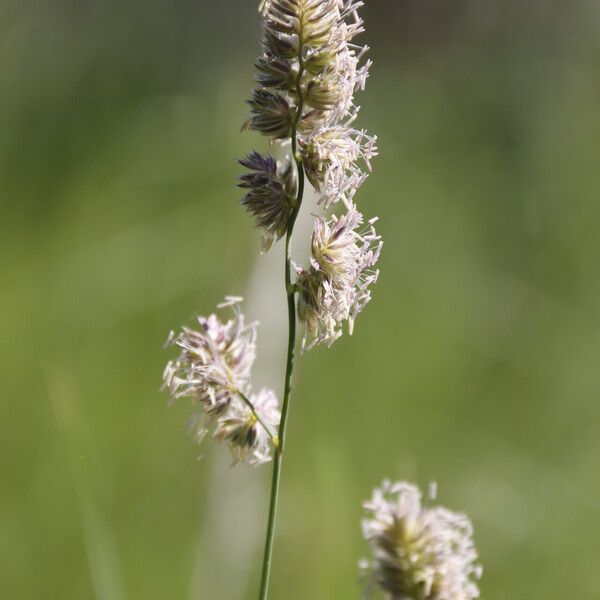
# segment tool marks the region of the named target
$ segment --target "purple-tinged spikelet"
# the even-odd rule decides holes
[[[279,162],[272,156],[263,156],[255,152],[239,162],[250,171],[241,176],[239,186],[247,191],[242,203],[255,218],[257,226],[263,230],[263,251],[267,251],[275,240],[279,239],[286,233],[288,222],[294,206],[296,191],[296,171],[289,158]]]

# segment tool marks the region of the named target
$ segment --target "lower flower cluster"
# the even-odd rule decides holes
[[[271,390],[263,390],[255,395],[249,394],[251,370],[256,354],[256,323],[247,325],[239,308],[241,298],[229,297],[218,308],[233,307],[235,316],[224,323],[214,313],[208,317],[198,317],[199,329],[184,327],[178,334],[170,333],[166,346],[176,346],[180,351],[179,356],[168,363],[163,374],[163,388],[168,390],[173,401],[182,397],[191,398],[197,410],[190,419],[190,427],[197,442],[202,441],[208,432],[212,430],[216,439],[227,442],[234,459],[234,463],[241,462],[256,465],[269,461],[280,419],[277,399]]]

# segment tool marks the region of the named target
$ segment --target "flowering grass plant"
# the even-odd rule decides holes
[[[259,598],[265,600],[268,594],[280,477],[286,442],[286,430],[297,341],[297,321],[303,328],[302,350],[309,350],[322,343],[329,347],[346,331],[352,335],[355,320],[371,299],[371,290],[378,277],[377,264],[383,243],[375,228],[376,218],[365,218],[354,202],[356,193],[367,177],[377,152],[376,137],[354,126],[360,110],[353,97],[364,88],[372,62],[365,59],[368,47],[355,44],[355,38],[364,31],[358,11],[364,3],[358,0],[263,0],[258,8],[263,22],[262,54],[256,61],[256,86],[249,99],[250,115],[243,128],[266,136],[273,154],[251,153],[239,162],[247,171],[240,178],[239,187],[245,191],[242,203],[261,231],[263,252],[283,238],[285,246],[284,282],[288,309],[289,336],[281,408],[274,391],[251,392],[251,371],[256,354],[257,324],[246,324],[239,297],[228,297],[219,308],[234,310],[229,320],[215,314],[198,318],[198,325],[170,335],[166,345],[176,347],[180,355],[168,363],[162,380],[172,399],[190,397],[195,407],[191,428],[198,442],[211,432],[215,439],[227,443],[235,463],[244,462],[254,466],[273,461],[272,483]],[[421,511],[417,489],[385,485],[367,506],[371,516],[364,523],[365,535],[374,548],[373,579],[393,598],[457,600],[477,597],[469,580],[471,559],[469,529],[460,518],[443,518],[444,513]],[[293,230],[302,205],[308,181],[319,197],[320,214],[315,215],[310,255],[300,266],[291,257]],[[384,498],[397,493],[399,501],[397,510]],[[417,547],[421,553],[417,562],[412,553]]]

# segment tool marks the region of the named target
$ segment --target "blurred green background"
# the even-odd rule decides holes
[[[356,563],[368,551],[360,536],[360,505],[384,477],[439,484],[439,502],[471,515],[483,564],[483,599],[600,598],[600,370],[598,364],[600,344],[600,5],[594,0],[369,0],[364,12],[374,65],[359,123],[379,136],[380,156],[357,201],[367,216],[378,215],[385,246],[373,301],[357,321],[355,336],[307,354],[298,362],[276,542],[272,598],[288,600],[360,598]],[[226,293],[246,295],[248,317],[261,319],[257,382],[281,389],[285,328],[280,247],[267,257],[258,256],[259,236],[238,203],[236,158],[266,143],[257,136],[239,133],[253,77],[251,65],[260,48],[256,1],[160,0],[4,0],[0,5],[0,542],[0,597],[16,600],[247,599],[256,598],[270,469],[230,468],[226,450],[207,442],[199,450],[186,435],[187,402],[168,409],[159,381],[168,353],[160,348],[169,330],[210,311]],[[303,245],[298,241],[296,260],[304,261]]]

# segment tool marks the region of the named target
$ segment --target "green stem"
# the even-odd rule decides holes
[[[298,176],[298,191],[294,208],[288,222],[285,245],[285,287],[287,296],[289,332],[283,403],[278,438],[279,444],[274,457],[270,504],[264,553],[260,593],[259,600],[267,600],[272,558],[273,541],[278,500],[282,462],[285,445],[287,424],[296,339],[296,314],[295,289],[292,283],[291,243],[294,226],[303,200],[305,181],[305,177],[302,160],[298,153],[297,133],[304,106],[304,101],[301,84],[304,68],[303,61],[299,58],[299,71],[296,83],[296,92],[298,100],[298,106],[291,134],[292,154],[297,166]]]

